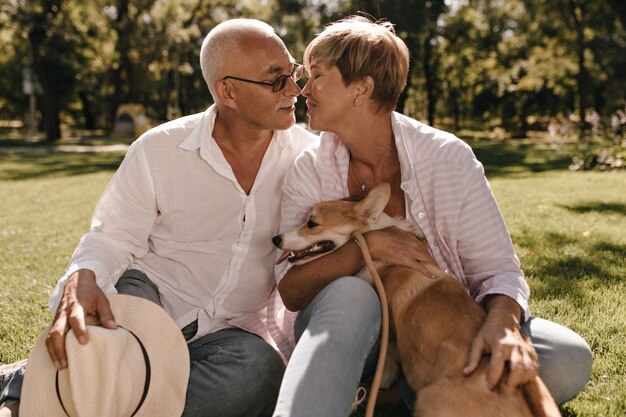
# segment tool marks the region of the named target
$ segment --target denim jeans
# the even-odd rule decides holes
[[[285,372],[274,417],[346,417],[354,400],[356,390],[361,379],[371,378],[377,358],[380,321],[380,304],[373,288],[360,279],[352,277],[343,277],[330,284],[316,296],[314,300],[300,312],[296,321],[296,337],[298,342]],[[591,352],[586,342],[576,333],[558,324],[538,318],[532,318],[521,325],[522,331],[530,337],[538,354],[541,376],[557,403],[562,403],[576,396],[588,381],[591,370]],[[401,376],[399,384],[406,407],[412,410],[416,395]]]
[[[381,319],[380,314],[380,304],[376,293],[372,286],[359,278],[353,277],[343,277],[334,281],[323,289],[298,315],[295,326],[297,343],[286,369],[274,417],[347,417],[350,413],[356,390],[361,378],[367,357],[374,347],[379,337]]]
[[[270,416],[274,408],[284,369],[283,361],[274,349],[258,336],[237,328],[230,328],[203,336],[188,344],[191,366],[185,406],[183,416],[196,417],[261,417]],[[128,270],[115,286],[119,293],[141,297],[161,305],[158,289],[145,274],[135,270]],[[12,375],[0,398],[0,403],[10,398],[19,400],[24,371],[24,367]]]

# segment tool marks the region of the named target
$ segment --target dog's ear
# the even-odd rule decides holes
[[[382,214],[386,206],[390,196],[390,187],[388,183],[381,183],[374,187],[367,195],[364,199],[357,203],[355,205],[354,209],[357,215],[368,223],[375,223],[380,215]]]

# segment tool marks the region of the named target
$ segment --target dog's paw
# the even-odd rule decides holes
[[[388,365],[386,363],[383,373],[381,381],[381,386],[380,384],[381,389],[386,389],[390,387],[395,380],[399,372],[399,366],[395,363]]]
[[[374,280],[368,268],[364,267],[360,272],[356,274],[357,277],[362,279],[371,285],[372,285],[374,284]]]
[[[390,387],[397,377],[399,373],[398,359],[398,354],[394,343],[389,343],[388,350],[385,360],[381,382],[381,388],[385,389]]]

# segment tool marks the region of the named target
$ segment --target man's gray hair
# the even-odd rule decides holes
[[[214,100],[217,98],[214,91],[216,82],[228,74],[223,74],[222,72],[227,63],[227,61],[232,54],[237,53],[237,45],[241,38],[251,35],[255,35],[276,36],[274,29],[266,23],[258,20],[252,19],[239,18],[225,21],[217,25],[208,33],[203,42],[200,53],[200,63],[203,77]]]

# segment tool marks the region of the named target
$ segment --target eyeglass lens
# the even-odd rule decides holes
[[[272,84],[272,91],[275,92],[282,90],[286,85],[288,78],[292,78],[294,81],[298,81],[301,77],[304,71],[304,66],[296,64],[294,68],[290,74],[281,76],[275,79]]]

